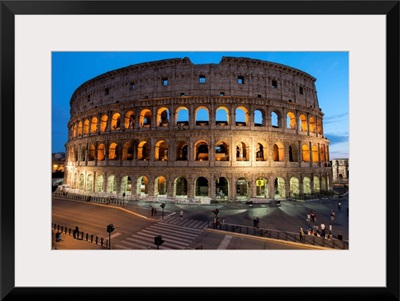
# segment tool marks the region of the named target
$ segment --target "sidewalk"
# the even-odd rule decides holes
[[[61,241],[57,242],[56,243],[55,236],[55,235],[57,231],[53,230],[52,231],[52,250],[87,250],[92,249],[97,250],[101,249],[104,250],[108,249],[106,247],[96,243],[80,239],[75,239],[72,235],[68,235],[68,233],[62,233],[61,236]]]

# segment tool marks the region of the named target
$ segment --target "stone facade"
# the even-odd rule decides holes
[[[341,158],[343,159],[336,159],[332,160],[332,168],[333,184],[349,184],[349,159],[345,158]]]
[[[107,194],[134,198],[178,200],[185,199],[236,201],[255,199],[278,199],[323,193],[332,190],[332,173],[329,157],[329,142],[323,135],[323,114],[318,102],[315,86],[315,78],[300,70],[276,63],[246,58],[223,57],[219,64],[193,64],[189,58],[170,59],[134,65],[108,72],[86,82],[76,89],[71,99],[71,118],[68,125],[69,135],[66,145],[67,163],[64,182],[79,192],[95,195]]]

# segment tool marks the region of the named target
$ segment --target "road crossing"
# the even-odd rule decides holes
[[[181,218],[178,216],[166,216],[164,219],[159,221],[159,223],[164,224],[170,224],[185,227],[197,229],[203,229],[208,226],[208,222],[200,220],[192,219]]]
[[[189,228],[164,222],[160,222],[147,227],[116,244],[112,246],[112,249],[156,249],[154,242],[154,236],[162,235],[164,242],[159,248],[163,250],[186,249],[190,244],[193,241],[202,233],[202,229]]]

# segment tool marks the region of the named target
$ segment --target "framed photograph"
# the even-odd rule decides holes
[[[261,299],[286,300],[399,300],[399,69],[399,1],[1,1],[1,168],[1,300],[14,300],[33,297],[54,299],[60,297],[75,300],[157,300],[165,298],[176,300],[198,299],[241,300]],[[52,133],[53,86],[52,61],[54,52],[131,52],[205,52],[209,51],[258,52],[347,52],[349,65],[349,145],[350,187],[349,250],[306,250],[236,250],[184,252],[160,252],[117,250],[53,250],[49,238],[51,227],[51,193],[49,189],[51,164],[52,140],[58,134]]]

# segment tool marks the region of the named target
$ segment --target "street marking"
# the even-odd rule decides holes
[[[118,232],[119,233],[115,233],[110,236],[110,238],[114,238],[119,236],[122,234]]]
[[[230,242],[232,238],[233,237],[229,235],[225,235],[224,239],[223,239],[218,248],[219,249],[226,249],[226,248]]]

